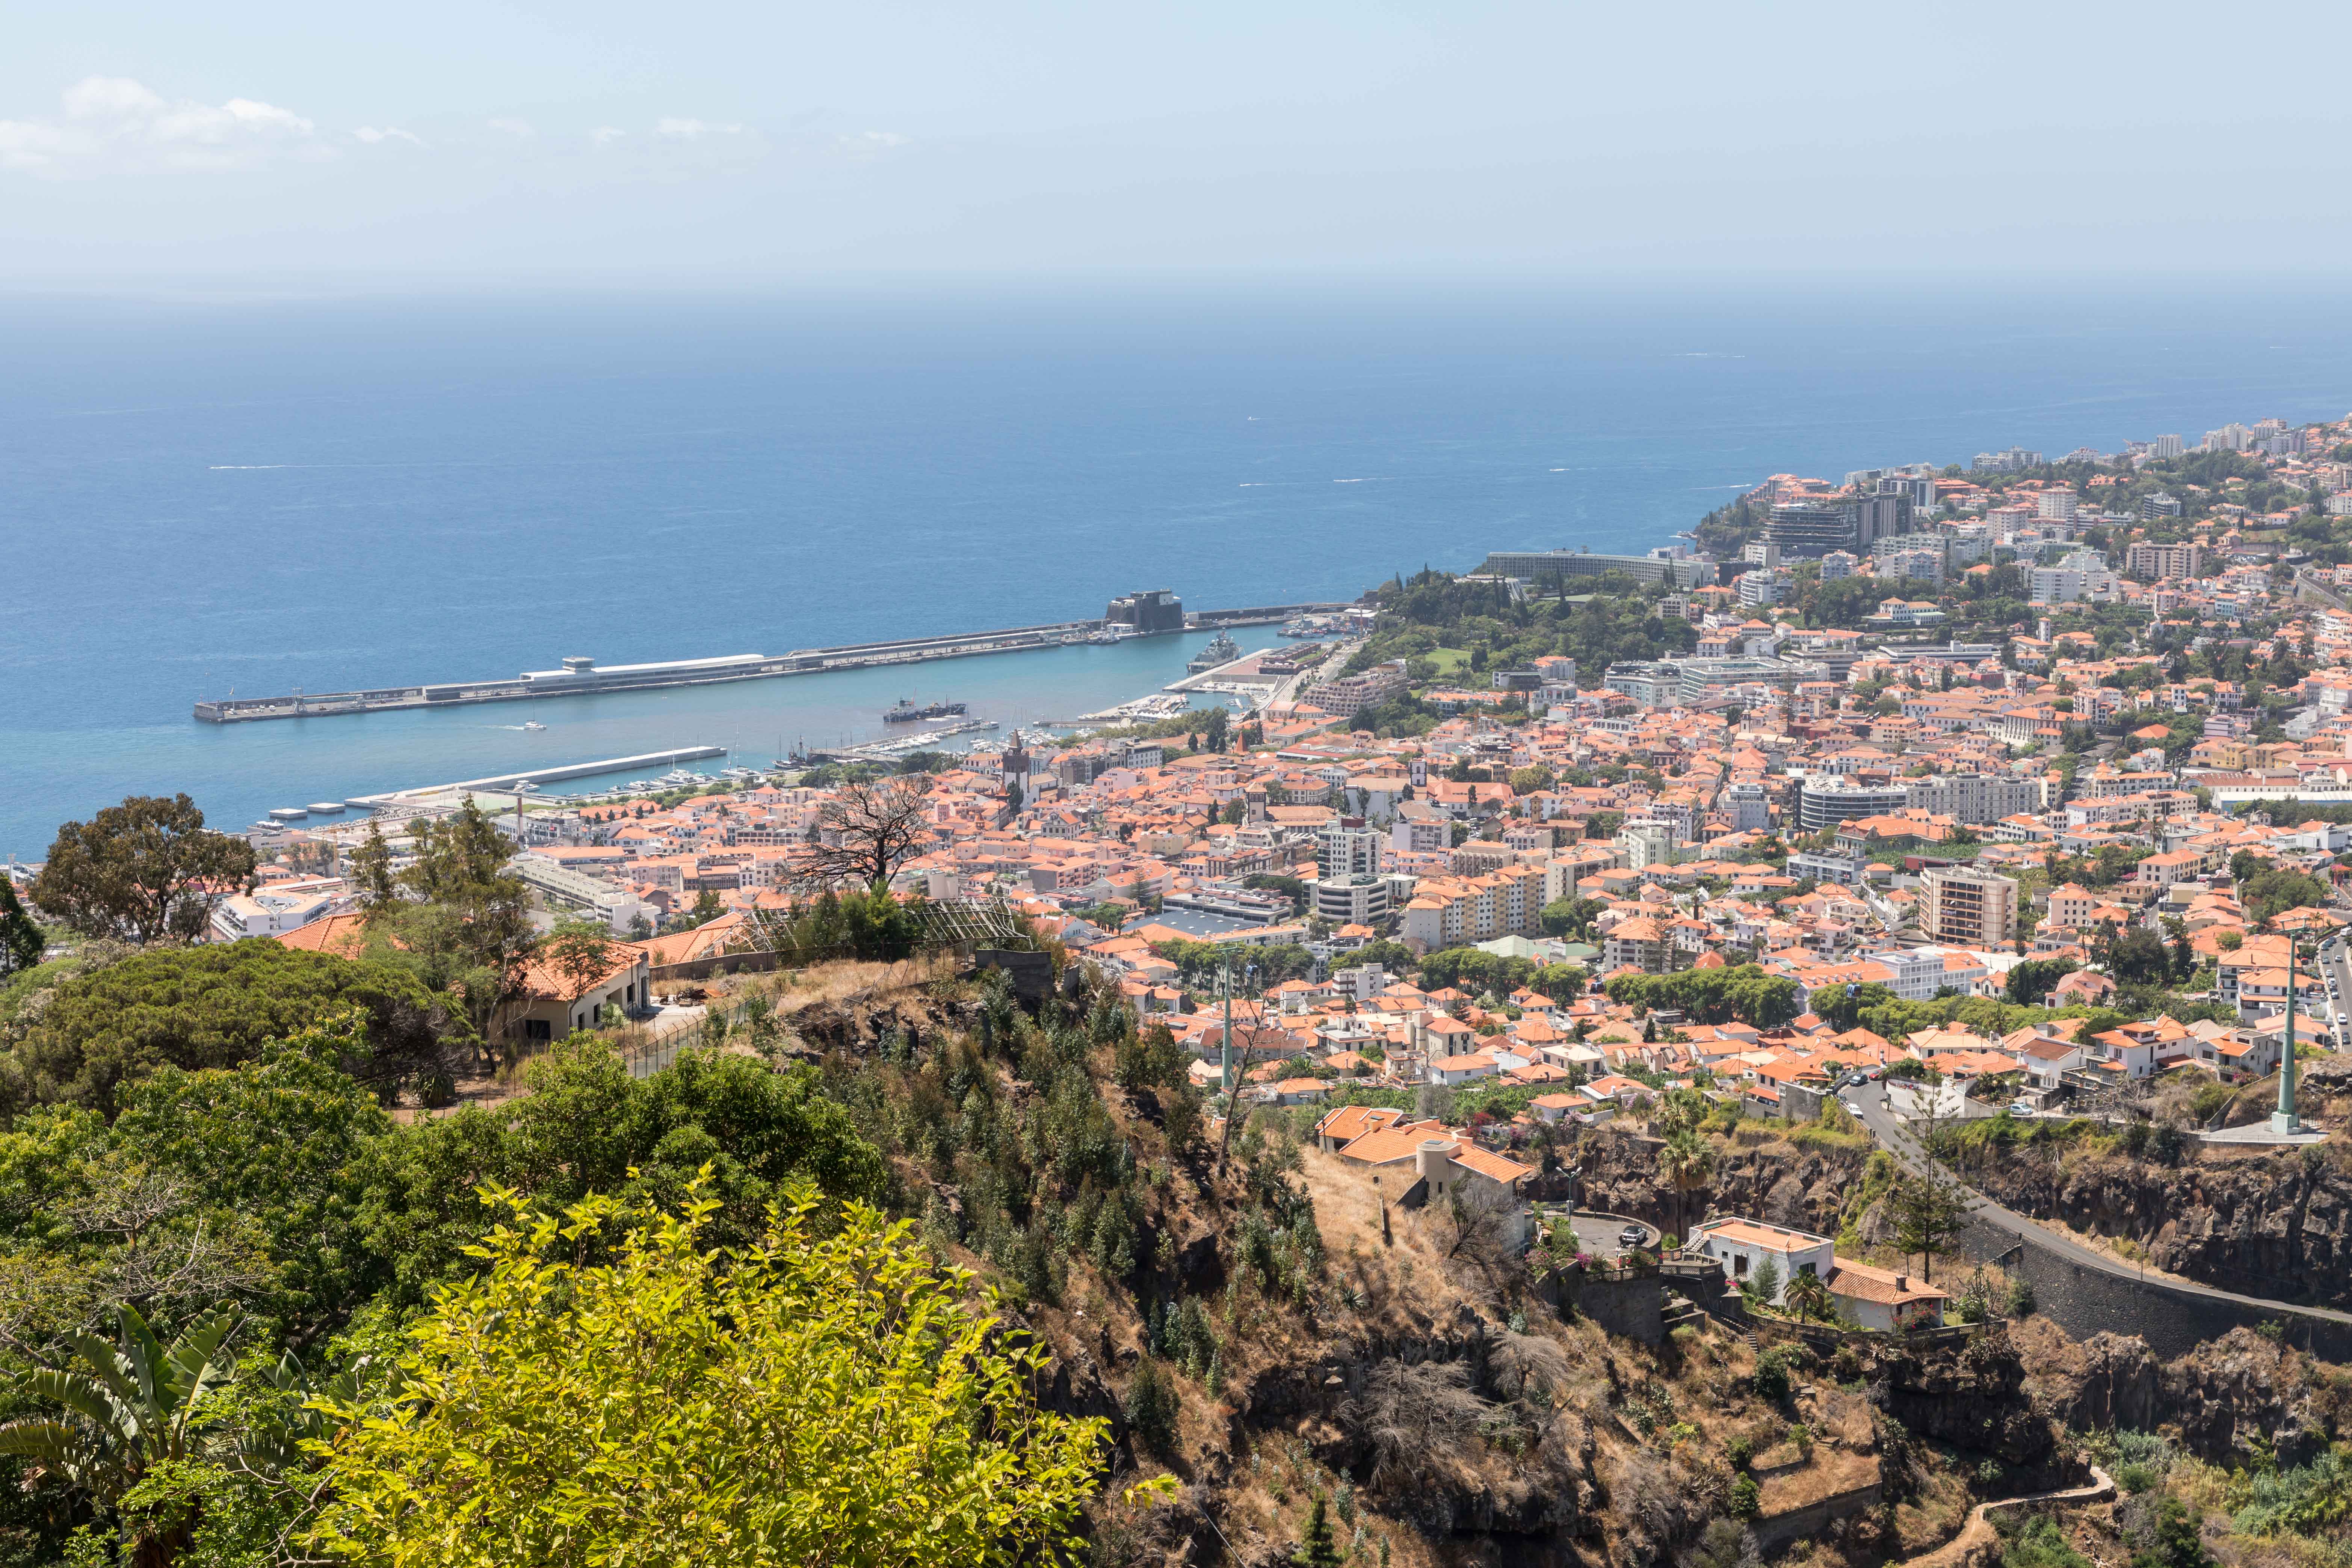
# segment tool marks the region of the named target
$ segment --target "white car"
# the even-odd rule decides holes
[[[1862,1113],[1858,1103],[1850,1100],[1843,1100],[1841,1103],[1844,1110],[1850,1114],[1859,1117]]]
[[[2021,1100],[2011,1103],[2007,1108],[2008,1113],[2016,1116],[2030,1116],[2037,1113],[2037,1108],[2030,1102]]]

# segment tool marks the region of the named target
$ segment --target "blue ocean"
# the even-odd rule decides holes
[[[39,857],[59,823],[134,793],[187,792],[224,827],[289,804],[688,744],[721,744],[757,763],[794,742],[872,737],[898,697],[953,698],[1010,724],[1141,696],[1178,673],[1198,637],[560,702],[212,727],[190,717],[196,698],[514,674],[581,653],[608,663],[751,652],[1098,615],[1116,593],[1168,586],[1201,608],[1351,596],[1402,570],[1473,567],[1491,547],[1646,550],[1771,471],[1821,474],[2024,444],[2051,453],[2260,417],[2339,417],[2352,403],[2352,300],[2266,287],[1664,289],[1514,280],[1284,282],[1008,289],[882,286],[743,298],[0,300],[0,529],[12,567],[0,610],[0,854]]]

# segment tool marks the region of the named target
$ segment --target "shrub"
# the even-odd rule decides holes
[[[1760,1487],[1752,1476],[1742,1473],[1734,1482],[1729,1494],[1727,1510],[1735,1516],[1742,1519],[1754,1518],[1760,1511]]]
[[[1744,1436],[1731,1437],[1726,1445],[1726,1458],[1735,1470],[1745,1470],[1752,1461],[1754,1454],[1754,1446],[1751,1439]]]
[[[1790,1391],[1790,1363],[1787,1352],[1779,1346],[1759,1352],[1750,1384],[1758,1396],[1776,1403],[1788,1397]]]

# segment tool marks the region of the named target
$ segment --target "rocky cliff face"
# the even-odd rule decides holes
[[[1678,1213],[1675,1189],[1658,1174],[1656,1141],[1604,1131],[1587,1136],[1574,1156],[1581,1206],[1610,1213],[1630,1215],[1670,1231],[1713,1212],[1747,1216],[1822,1234],[1834,1234],[1843,1203],[1861,1176],[1865,1152],[1792,1149],[1786,1145],[1742,1146],[1717,1142],[1715,1166],[1708,1181],[1683,1196]]]
[[[2079,1431],[2172,1429],[2185,1450],[2217,1463],[2242,1457],[2262,1441],[2271,1444],[2282,1466],[2305,1463],[2324,1448],[2342,1425],[2352,1399],[2336,1370],[2242,1328],[2168,1363],[2158,1363],[2140,1338],[2103,1332],[2078,1345],[2045,1323],[2032,1321],[2014,1331],[2034,1370],[2028,1389],[2053,1417]]]
[[[2074,1150],[2055,1156],[2020,1152],[1965,1173],[1981,1190],[2021,1212],[2133,1241],[2147,1248],[2152,1265],[2182,1277],[2247,1294],[2341,1307],[2352,1306],[2352,1172],[2336,1150],[2321,1146],[2270,1152],[2206,1150],[2174,1164]]]
[[[1891,1341],[1865,1342],[1859,1350],[1862,1377],[1869,1385],[1872,1403],[1911,1435],[1990,1456],[2049,1485],[2072,1484],[2076,1468],[2070,1448],[2025,1391],[2025,1363],[2017,1345],[2005,1331],[1997,1331],[1966,1343],[1923,1349]]]

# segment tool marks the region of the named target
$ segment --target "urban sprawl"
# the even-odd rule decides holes
[[[481,1317],[448,1344],[529,1332],[528,1366],[562,1349],[563,1264],[532,1250],[491,1277],[531,1281],[527,1310],[499,1310],[464,1260],[554,1246],[557,1204],[696,1201],[725,1247],[665,1241],[662,1268],[700,1268],[821,1199],[881,1204],[905,1224],[872,1244],[973,1265],[1128,1468],[1193,1467],[1162,1514],[1073,1480],[1101,1541],[1307,1541],[1296,1561],[1435,1563],[1470,1537],[1580,1543],[1553,1562],[2086,1564],[2063,1537],[2138,1564],[2339,1562],[2352,1474],[2335,1438],[2352,1342],[2352,1208],[2342,1156],[2352,1079],[2352,416],[2082,450],[1766,479],[1647,555],[1498,550],[1467,571],[1401,574],[1347,605],[1281,606],[1292,642],[1250,655],[1221,634],[1168,690],[1074,721],[1003,731],[950,700],[892,710],[887,742],[567,798],[513,776],[287,810],[241,837],[209,832],[187,798],[138,797],[62,828],[46,861],[0,883],[0,1056],[16,1204],[12,1261],[11,1345],[120,1314],[241,1300],[328,1362],[380,1340],[329,1338],[357,1311]],[[680,1311],[664,1288],[584,1361],[772,1309],[782,1295]],[[1092,642],[1220,625],[1153,590],[1070,635]],[[251,1518],[317,1506],[298,1456],[252,1471]],[[625,1400],[563,1392],[601,1466],[638,1450],[605,1435]],[[761,1445],[819,1416],[803,1404],[696,1441]],[[793,1325],[872,1292],[847,1274],[790,1299]],[[542,1216],[514,1230],[467,1229],[475,1189]],[[268,1353],[291,1409],[309,1373]]]

